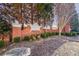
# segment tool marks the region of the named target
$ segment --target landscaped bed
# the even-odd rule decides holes
[[[49,38],[45,39],[47,40],[42,39],[37,41],[29,42],[26,41],[25,43],[25,41],[17,43],[12,46],[8,47],[7,51],[14,48],[20,47],[24,47],[31,48],[31,54],[29,55],[34,56],[45,56],[52,55],[53,52],[59,47],[67,41],[60,39],[56,39],[55,37],[51,38],[53,37]],[[58,45],[58,43],[59,43],[59,44]],[[18,51],[17,50],[17,52],[18,52]],[[5,53],[6,53],[6,52],[5,51]],[[3,53],[3,55],[4,55],[4,54]]]
[[[13,48],[19,47],[23,47],[23,46],[27,48],[29,48],[27,47],[31,48],[31,55],[36,56],[40,56],[38,55],[43,56],[43,55],[46,56],[53,55],[53,54],[55,51],[56,50],[67,42],[69,41],[71,44],[71,40],[72,42],[75,41],[73,42],[79,41],[78,38],[75,37],[78,36],[77,33],[73,32],[74,33],[61,33],[63,36],[60,37],[60,35],[59,37],[57,31],[56,33],[54,32],[55,33],[51,32],[44,32],[46,33],[42,33],[41,35],[36,35],[26,36],[22,39],[19,38],[21,37],[15,37],[13,41],[13,45],[12,45],[5,47],[4,47],[4,43],[2,40],[1,43],[0,42],[2,48],[3,46],[4,48],[4,50],[1,54],[1,55],[5,52]]]
[[[17,47],[26,47],[26,48],[30,48],[31,49],[31,53],[30,56],[53,56],[53,55],[64,55],[64,56],[69,55],[70,56],[70,55],[79,55],[78,52],[79,50],[78,47],[79,47],[79,42],[73,42],[73,41],[67,40],[67,37],[63,36],[62,37],[59,37],[59,36],[53,36],[53,37],[46,38],[45,40],[44,39],[41,39],[36,41],[30,41],[29,43],[28,41],[22,41],[22,42],[16,43],[11,46],[10,46],[7,48],[7,51],[14,48],[17,48]],[[2,55],[4,55],[4,53]],[[70,38],[71,39],[71,38]],[[76,39],[76,38],[75,38]],[[75,52],[76,51],[76,52]],[[6,53],[6,52],[5,52]]]

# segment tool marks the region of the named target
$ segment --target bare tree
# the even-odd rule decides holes
[[[68,25],[69,21],[74,13],[75,8],[74,5],[75,4],[66,4],[62,3],[64,4],[59,4],[57,5],[58,9],[58,17],[59,15],[58,24],[59,32],[59,36],[61,36],[61,33],[63,29],[66,25],[67,23]]]

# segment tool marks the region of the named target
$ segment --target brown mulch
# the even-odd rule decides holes
[[[51,37],[49,38],[45,39],[41,40],[43,39],[37,41],[29,42],[21,42],[8,47],[7,50],[8,50],[18,47],[27,47],[31,48],[31,52],[30,56],[51,56],[54,52],[56,49],[57,49],[67,41],[60,38],[55,37],[57,38],[54,37]],[[6,53],[6,52],[5,51],[5,53]],[[4,53],[3,54],[4,56]]]

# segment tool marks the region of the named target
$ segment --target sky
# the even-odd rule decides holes
[[[77,13],[79,13],[79,3],[76,3],[75,5]]]
[[[55,19],[53,23],[53,27],[57,27],[58,23],[56,19],[58,17],[54,17],[54,19]],[[76,3],[75,5],[75,9],[77,12],[78,14],[79,12],[79,3]]]

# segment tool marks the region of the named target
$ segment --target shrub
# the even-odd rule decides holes
[[[16,43],[20,42],[20,37],[15,37],[14,40],[15,44]]]
[[[59,33],[57,32],[55,32],[55,35],[59,35]]]
[[[58,35],[60,33],[56,32],[52,32],[52,35]]]
[[[42,39],[44,36],[43,32],[41,35]]]
[[[2,40],[0,40],[0,48],[2,48],[5,44],[6,43]]]
[[[66,32],[62,32],[61,35],[68,36],[70,36],[70,33]]]
[[[37,39],[35,35],[31,35],[30,37],[30,41],[36,40]]]
[[[65,33],[65,36],[71,36],[73,34],[69,33]]]
[[[79,32],[77,32],[77,35],[79,35]]]
[[[40,35],[36,35],[36,37],[35,35],[36,39],[40,39]]]
[[[63,35],[68,36],[76,36],[78,34],[75,32],[69,32],[67,33],[63,33]]]
[[[65,35],[65,32],[62,32],[61,35]]]
[[[78,34],[75,32],[71,32],[71,36],[76,36]]]
[[[46,38],[49,37],[50,33],[48,32],[47,32],[44,34]]]
[[[48,36],[48,34],[46,33],[42,33],[41,36],[43,38],[47,38]]]
[[[29,36],[25,36],[24,39],[24,41],[30,41],[30,37]]]
[[[52,32],[48,32],[48,36],[52,36]]]
[[[54,31],[53,33],[52,31],[52,35],[55,35]]]
[[[46,33],[42,33],[41,36],[42,38],[46,38],[53,35],[58,35],[60,33],[56,32],[44,32]]]

